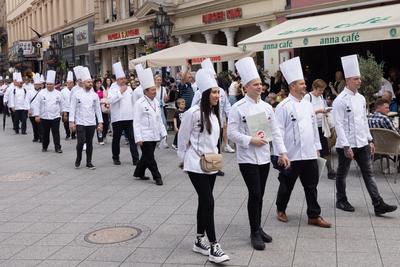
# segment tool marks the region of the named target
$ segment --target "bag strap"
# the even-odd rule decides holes
[[[32,103],[37,96],[40,91],[41,90],[38,90],[35,96],[34,96],[30,102],[30,105]]]

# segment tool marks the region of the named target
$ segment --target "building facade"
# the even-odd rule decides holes
[[[7,37],[6,16],[6,0],[0,0],[0,76],[4,75],[8,69],[8,52]]]
[[[122,0],[95,0],[95,44],[89,46],[89,50],[96,51],[99,72],[103,74],[110,72],[112,64],[117,61],[121,61],[126,69],[128,69],[130,60],[155,50],[156,45],[151,35],[150,27],[155,19],[155,14],[161,4],[174,24],[169,46],[189,41],[235,46],[240,41],[269,28],[277,23],[275,13],[285,11],[286,1],[282,0],[250,0],[246,1],[236,0],[168,0],[160,1]],[[278,62],[274,61],[275,55],[260,52],[257,56],[257,62],[261,65],[272,69],[277,67]],[[217,71],[229,70],[234,71],[234,61],[230,62],[216,63]]]
[[[49,57],[50,40],[52,41],[58,55],[57,63],[55,67],[63,73],[74,66],[83,62],[94,70],[94,54],[89,52],[88,47],[91,41],[95,40],[90,37],[89,30],[93,31],[94,23],[94,0],[6,0],[6,15],[8,35],[8,47],[11,51],[9,57],[15,60],[18,50],[22,47],[24,51],[24,57],[25,61],[34,63],[26,66],[25,70],[40,71],[45,71]]]

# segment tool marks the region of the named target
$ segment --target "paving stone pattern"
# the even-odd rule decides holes
[[[121,166],[112,165],[110,139],[104,147],[94,143],[93,164],[98,168],[94,171],[84,168],[74,169],[75,150],[76,140],[62,141],[63,154],[56,154],[51,144],[47,153],[42,153],[40,144],[31,142],[32,137],[30,128],[27,136],[13,134],[9,123],[5,132],[0,131],[0,177],[6,177],[0,180],[0,266],[136,266],[140,267],[161,266],[213,266],[206,257],[193,253],[191,249],[196,231],[196,219],[197,197],[188,177],[179,168],[176,153],[172,149],[156,150],[156,158],[164,180],[164,186],[157,186],[151,181],[134,180],[132,176],[134,170],[127,145],[121,144]],[[276,170],[271,170],[266,188],[262,221],[264,230],[272,235],[274,241],[267,245],[265,251],[255,251],[250,247],[247,211],[247,195],[246,188],[237,166],[234,154],[225,154],[225,177],[217,177],[214,193],[215,201],[215,218],[217,237],[225,251],[232,259],[224,266],[400,266],[400,215],[398,211],[385,217],[376,217],[358,168],[353,164],[347,181],[349,201],[357,208],[355,213],[348,213],[335,209],[335,183],[325,177],[319,183],[319,200],[325,218],[334,224],[332,229],[323,229],[307,225],[305,198],[300,182],[297,183],[287,210],[289,222],[285,224],[277,221],[275,217],[275,201],[278,184]],[[117,226],[134,226],[143,230],[137,238],[113,245],[98,245],[85,242],[84,236],[94,230]],[[383,175],[376,163],[376,180],[382,195],[387,202],[399,205],[400,184],[393,184],[394,175]],[[30,174],[29,179],[21,179],[21,173]],[[65,132],[61,129],[62,138]]]

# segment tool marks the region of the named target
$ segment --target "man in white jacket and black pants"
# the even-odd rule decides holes
[[[26,129],[27,115],[29,107],[29,103],[27,99],[27,93],[28,89],[23,86],[23,82],[22,78],[21,73],[17,73],[17,79],[14,87],[9,96],[9,101],[8,106],[12,111],[15,115],[14,120],[14,129],[16,134],[19,134],[19,130],[21,129],[21,133],[26,136]],[[21,128],[20,125],[20,121],[21,123]]]
[[[141,146],[142,155],[138,163],[133,176],[143,180],[148,180],[149,178],[145,176],[145,170],[148,168],[152,174],[154,180],[157,185],[162,185],[163,183],[161,175],[154,157],[154,153],[157,142],[166,137],[167,133],[161,117],[161,111],[160,106],[156,98],[156,89],[152,72],[150,68],[138,73],[139,80],[144,91],[144,96],[138,99],[135,104],[134,113],[134,119],[135,139],[137,144]]]
[[[69,118],[70,127],[73,132],[76,130],[77,136],[77,144],[76,148],[77,152],[77,157],[75,163],[75,168],[79,168],[82,157],[83,145],[86,144],[86,167],[93,170],[95,167],[92,163],[92,155],[93,147],[92,142],[96,127],[96,116],[99,123],[98,126],[99,131],[101,131],[103,126],[103,120],[98,95],[93,90],[93,82],[88,68],[85,67],[81,70],[82,74],[83,90],[78,91],[77,93],[73,95],[70,103]]]

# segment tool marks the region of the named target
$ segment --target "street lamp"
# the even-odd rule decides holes
[[[170,19],[168,15],[164,10],[162,6],[160,6],[158,11],[155,13],[156,17],[156,19],[150,27],[151,32],[152,36],[156,43],[155,47],[160,50],[169,46],[169,38],[171,35],[174,24],[170,21]],[[166,67],[162,67],[162,75],[163,81],[165,81],[166,71]]]

